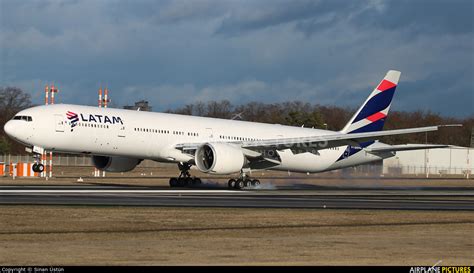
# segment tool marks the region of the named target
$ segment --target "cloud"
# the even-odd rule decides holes
[[[434,35],[448,33],[452,35],[460,34],[473,33],[473,22],[470,18],[474,10],[474,2],[467,0],[462,0],[446,1],[438,0],[430,1],[422,0],[418,1],[402,0],[388,0],[380,4],[383,6],[374,5],[366,9],[355,17],[351,19],[351,23],[354,23],[363,28],[372,28],[381,29],[389,32],[397,30],[403,31],[409,34],[428,35]]]
[[[54,81],[63,87],[64,92],[59,95],[64,102],[76,102],[95,105],[98,86],[108,84],[116,106],[132,103],[139,99],[147,99],[159,110],[197,100],[216,99],[227,99],[236,104],[253,100],[268,102],[295,99],[357,107],[389,68],[403,71],[395,106],[398,110],[424,108],[450,115],[463,116],[473,114],[472,104],[474,39],[472,15],[473,7],[472,1],[319,1],[224,1],[210,0],[182,1],[52,1],[19,1],[5,0],[0,2],[2,13],[0,25],[0,85],[19,85],[33,93],[42,91],[45,84]]]
[[[302,1],[287,2],[289,1],[259,1],[250,7],[246,5],[238,7],[230,12],[223,20],[221,24],[216,31],[216,34],[231,35],[239,34],[245,32],[279,25],[304,19],[315,16],[323,6],[320,1]]]
[[[342,0],[326,1],[302,1],[260,1],[250,8],[246,7],[233,10],[223,19],[221,24],[216,31],[217,34],[230,35],[239,35],[247,32],[285,24],[293,24],[296,29],[308,35],[316,32],[325,31],[341,24],[367,30],[380,29],[389,32],[402,31],[408,34],[433,35],[443,33],[460,34],[473,32],[473,22],[471,18],[474,7],[474,2],[467,0],[444,1],[440,0],[431,1],[423,0],[414,1],[408,0],[392,0],[382,1],[378,0],[366,1],[346,1]]]

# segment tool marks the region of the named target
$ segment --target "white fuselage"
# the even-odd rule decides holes
[[[191,159],[189,155],[174,147],[178,144],[194,143],[232,142],[299,137],[333,134],[337,132],[323,130],[279,125],[241,121],[152,112],[144,112],[120,109],[61,104],[45,106],[39,106],[27,109],[16,114],[20,116],[30,116],[33,120],[11,120],[5,127],[5,131],[18,141],[30,146],[37,146],[48,150],[66,153],[83,153],[95,155],[128,157],[140,159],[149,159],[162,162],[187,162]],[[315,153],[308,152],[300,153],[294,153],[289,149],[277,151],[282,163],[271,169],[299,172],[319,172],[367,163],[380,160],[384,158],[362,151],[340,160],[348,146],[319,150]],[[72,119],[67,116],[68,112],[77,114],[77,120]],[[385,145],[376,141],[373,145]]]

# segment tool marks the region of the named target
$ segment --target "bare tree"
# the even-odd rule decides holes
[[[5,136],[3,129],[5,123],[13,117],[13,115],[22,110],[31,106],[31,102],[30,95],[26,93],[21,89],[16,87],[0,87],[0,125],[2,129],[0,136],[0,153],[17,152],[23,152],[24,148],[19,143],[13,142]]]
[[[30,106],[31,106],[31,99],[29,94],[25,93],[22,89],[15,87],[0,87],[0,113],[3,124],[5,119],[8,120],[17,112]]]
[[[225,119],[231,118],[231,115],[233,107],[229,101],[227,100],[223,100],[219,102],[215,101],[211,101],[207,103],[207,116],[211,117],[222,118],[227,118]]]

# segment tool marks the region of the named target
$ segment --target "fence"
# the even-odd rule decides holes
[[[461,167],[455,164],[443,165],[435,165],[436,160],[433,158],[427,158],[428,166],[421,164],[412,164],[417,162],[413,157],[413,153],[402,153],[398,152],[396,157],[384,160],[384,164],[370,164],[339,170],[334,172],[340,172],[342,176],[359,175],[368,176],[395,175],[412,175],[417,176],[421,175],[442,177],[448,175],[454,175],[468,177],[474,175],[474,166],[472,166],[474,160]],[[93,167],[91,157],[86,155],[76,156],[53,155],[53,166],[88,167]],[[0,155],[0,162],[4,162],[7,166],[9,162],[18,163],[16,162],[31,163],[34,161],[31,155]],[[145,160],[138,166],[148,168],[152,168],[163,167],[165,164],[149,160]],[[408,155],[410,160],[401,160]],[[474,154],[471,151],[470,155]],[[425,160],[424,155],[422,160]],[[450,160],[453,162],[456,160]]]
[[[429,177],[430,176],[434,177],[453,176],[451,175],[458,176],[465,176],[468,178],[474,174],[474,168],[451,167],[441,166],[432,166],[424,167],[426,166],[407,165],[402,166],[384,166],[383,170],[383,174],[390,175],[406,175],[425,176]]]
[[[53,166],[75,166],[79,167],[82,166],[88,166],[93,167],[91,157],[86,155],[80,156],[76,156],[54,155],[53,153]],[[10,162],[15,162],[32,163],[35,161],[31,155],[0,155],[0,162],[5,162],[7,165]],[[157,167],[162,166],[162,164],[151,160],[145,160],[138,166],[143,167]],[[48,165],[49,163],[49,157],[48,159]]]

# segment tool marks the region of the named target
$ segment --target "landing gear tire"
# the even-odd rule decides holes
[[[184,182],[185,186],[189,186],[194,184],[194,179],[191,177],[186,177],[185,179],[184,177]]]
[[[234,179],[230,179],[228,182],[228,188],[235,188],[236,180]]]
[[[176,178],[170,178],[169,183],[171,188],[172,187],[177,187],[178,185],[178,179]]]
[[[39,173],[43,172],[44,170],[44,165],[40,163],[38,164],[34,164],[32,167],[33,171]]]
[[[172,177],[174,178],[170,178],[169,183],[171,187],[184,187],[198,185],[202,184],[202,182],[200,178],[192,177],[177,177],[179,178]]]
[[[249,187],[252,186],[252,180],[248,179],[245,179],[244,181],[244,185],[245,187]]]
[[[241,189],[245,187],[245,183],[242,179],[238,179],[235,184],[234,187],[236,189]]]
[[[251,185],[254,187],[256,187],[260,185],[260,181],[257,179],[255,179],[251,181]]]
[[[186,180],[182,178],[178,178],[177,181],[178,179],[178,187],[185,187],[186,185]]]

